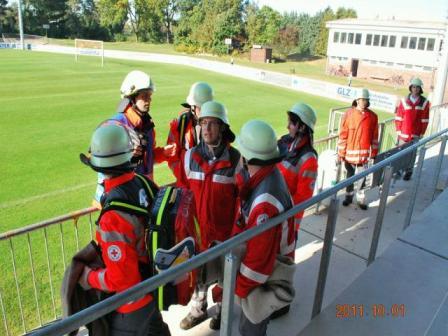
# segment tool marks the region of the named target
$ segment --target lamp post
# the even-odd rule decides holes
[[[23,24],[22,13],[22,5],[21,0],[18,0],[18,14],[19,24],[20,38],[20,42],[23,50],[25,49],[24,40]]]

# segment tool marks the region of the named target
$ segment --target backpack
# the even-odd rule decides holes
[[[117,210],[145,218],[145,243],[150,261],[150,270],[140,270],[144,279],[160,273],[155,264],[156,255],[158,250],[169,250],[190,236],[194,242],[200,242],[199,226],[197,222],[193,194],[190,190],[169,186],[158,189],[153,182],[144,176],[136,174],[136,180],[140,181],[140,186],[144,188],[148,196],[152,199],[147,208],[143,208],[132,197],[127,185],[118,186],[119,190],[113,190],[105,201],[98,221],[105,212],[112,210]],[[196,271],[191,271],[180,280],[160,286],[153,294],[160,310],[167,310],[170,305],[175,304],[187,305],[191,298],[196,284]]]
[[[160,188],[153,201],[149,216],[149,227],[146,234],[146,246],[151,259],[152,273],[157,275],[160,271],[156,266],[156,261],[157,254],[160,250],[166,251],[185,241],[190,236],[195,242],[200,243],[200,235],[199,226],[196,218],[193,194],[190,190],[169,186]],[[196,272],[192,271],[185,276],[180,280],[160,286],[154,293],[158,304],[159,310],[167,310],[171,304],[176,304],[187,305],[190,300],[194,290],[196,282]]]

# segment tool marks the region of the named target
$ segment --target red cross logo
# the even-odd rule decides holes
[[[121,259],[122,253],[120,249],[117,245],[110,245],[107,250],[109,259],[112,261],[118,261]]]

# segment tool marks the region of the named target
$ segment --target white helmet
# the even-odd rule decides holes
[[[155,87],[153,82],[150,76],[144,72],[137,70],[129,72],[123,81],[120,90],[122,98],[128,98],[133,96],[137,94],[141,90],[148,90],[155,91]]]
[[[92,136],[90,148],[91,157],[90,158],[90,163],[93,168],[113,168],[130,162],[133,155],[133,145],[132,140],[128,131],[124,125],[107,123],[99,126],[94,132]]]
[[[355,100],[362,99],[364,99],[369,100],[370,98],[369,90],[364,88],[356,91],[356,95]]]
[[[248,161],[255,159],[262,161],[269,161],[281,158],[281,154],[277,144],[277,137],[272,127],[264,121],[256,120],[251,120],[244,124],[236,141],[241,155]]]
[[[310,106],[304,103],[296,103],[296,104],[292,106],[290,110],[288,112],[292,113],[298,116],[303,123],[308,126],[311,130],[312,131],[314,131],[314,127],[317,119],[317,115],[313,108]]]
[[[192,85],[190,89],[189,94],[186,99],[186,102],[191,106],[196,106],[201,107],[205,102],[213,100],[214,96],[213,90],[211,86],[208,84],[204,82],[197,82]]]

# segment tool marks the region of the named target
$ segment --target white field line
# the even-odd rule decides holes
[[[94,187],[96,184],[96,182],[91,182],[89,183],[81,184],[71,187],[61,189],[50,192],[21,199],[17,200],[9,201],[2,203],[0,203],[0,209],[3,209],[25,204],[34,201],[63,194],[74,191],[82,189],[87,187]],[[154,171],[158,170],[161,168],[167,168],[167,164],[162,163],[154,167]],[[93,197],[95,190],[92,188],[92,197]]]

